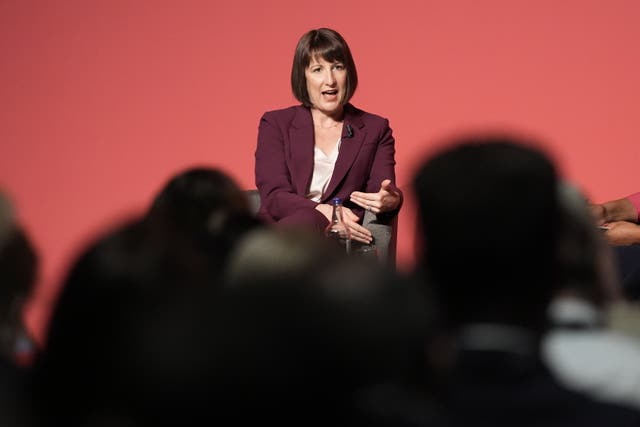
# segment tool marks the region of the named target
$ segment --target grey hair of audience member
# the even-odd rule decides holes
[[[601,306],[621,296],[618,278],[611,249],[598,229],[590,213],[587,200],[577,187],[567,182],[561,182],[558,186],[558,196],[561,215],[560,221],[558,249],[560,292],[573,292],[595,304]]]
[[[326,241],[315,233],[305,229],[291,228],[260,228],[249,233],[239,241],[229,260],[226,273],[229,286],[233,287],[248,284],[270,283],[276,280],[286,278],[293,280],[302,280],[316,269],[325,267],[332,253],[333,248],[328,246]]]

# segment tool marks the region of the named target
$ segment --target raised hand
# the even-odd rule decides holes
[[[391,183],[391,179],[386,179],[381,182],[380,190],[376,193],[353,192],[350,197],[350,200],[365,209],[377,214],[379,213],[393,211],[399,207],[401,200],[400,194]]]

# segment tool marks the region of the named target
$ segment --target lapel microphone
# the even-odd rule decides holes
[[[352,138],[353,136],[353,130],[350,124],[346,124],[346,138]]]

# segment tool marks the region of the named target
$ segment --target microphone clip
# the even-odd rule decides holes
[[[353,130],[350,124],[346,124],[346,138],[352,138],[353,136]]]

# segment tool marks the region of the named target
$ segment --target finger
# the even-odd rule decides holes
[[[354,200],[355,203],[362,208],[366,210],[370,210],[371,206],[371,205],[369,202],[357,201]]]
[[[363,227],[358,226],[351,229],[351,235],[352,239],[365,243],[369,243],[371,242],[373,238],[370,231]]]
[[[355,197],[351,197],[351,201],[366,209],[369,207],[381,208],[382,204],[382,198],[376,193],[369,197],[365,198]]]
[[[377,202],[368,202],[364,204],[357,203],[367,211],[374,213],[378,213],[381,212],[381,203]]]
[[[390,179],[384,179],[381,184],[380,191],[390,191],[391,181]]]
[[[355,236],[353,236],[352,239],[359,242],[367,244],[369,244],[372,242],[372,238],[367,238]]]
[[[365,199],[357,197],[351,197],[350,200],[355,203],[361,207],[365,208],[367,203],[367,202]]]
[[[371,203],[373,201],[380,198],[378,194],[379,193],[360,193],[356,194],[354,193],[350,196],[350,200],[353,201],[363,207],[365,207],[367,203]]]
[[[345,224],[349,229],[351,236],[351,238],[365,243],[370,243],[372,240],[372,235],[370,231],[356,222],[353,222],[346,219]]]
[[[350,196],[352,198],[356,198],[361,200],[370,201],[382,199],[381,198],[380,192],[371,193],[361,192],[352,192]]]
[[[346,225],[352,233],[357,233],[355,234],[362,235],[371,236],[371,232],[366,228],[358,223],[359,219],[356,215],[356,219],[354,221],[350,218],[345,218],[345,223]]]
[[[357,223],[353,223],[353,225],[352,230],[353,230],[359,235],[365,236],[368,237],[372,237],[372,235],[371,231],[361,225]]]

